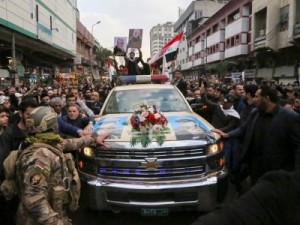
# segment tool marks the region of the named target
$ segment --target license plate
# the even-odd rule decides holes
[[[168,210],[167,208],[155,209],[147,208],[145,209],[141,209],[141,215],[144,216],[167,216],[168,214]]]

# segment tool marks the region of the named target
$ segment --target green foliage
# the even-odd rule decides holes
[[[134,136],[132,136],[130,142],[130,143],[132,147],[136,145],[138,142],[138,137]]]
[[[149,137],[148,133],[143,133],[143,135],[141,135],[140,140],[141,144],[145,149],[151,142],[151,141]]]
[[[94,45],[93,49],[93,53],[96,57],[96,61],[98,66],[100,69],[100,74],[104,73],[103,72],[103,67],[105,67],[107,62],[107,59],[108,57],[113,55],[113,52],[110,50],[99,45]]]
[[[166,138],[166,136],[164,135],[162,135],[158,133],[154,134],[153,136],[159,146],[163,146],[162,145],[164,142]]]
[[[131,146],[135,146],[136,144],[141,143],[142,147],[146,148],[152,141],[152,138],[156,141],[159,146],[162,146],[166,139],[166,134],[170,133],[170,129],[167,127],[162,130],[163,131],[156,132],[152,132],[152,135],[149,136],[149,132],[142,132],[136,129],[132,129],[131,138],[130,142]],[[151,140],[150,137],[150,136],[152,136]]]

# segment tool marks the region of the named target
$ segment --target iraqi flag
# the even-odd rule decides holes
[[[108,56],[107,61],[107,66],[109,75],[110,81],[113,81],[114,72],[113,67],[112,67],[110,62],[110,58]]]
[[[177,50],[181,39],[183,35],[183,32],[182,32],[176,36],[169,42],[164,46],[153,56],[149,62],[150,65],[159,60],[161,60],[164,55],[165,55],[167,63],[168,62],[174,60],[177,54]]]

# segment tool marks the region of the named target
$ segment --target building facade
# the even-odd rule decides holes
[[[75,71],[77,76],[85,77],[89,75],[92,75],[94,79],[99,79],[100,77],[95,55],[94,56],[93,49],[96,44],[96,41],[91,32],[80,22],[79,18],[78,16],[77,23],[77,48],[76,46],[77,51],[76,56],[74,60]]]
[[[187,50],[182,52],[186,54],[186,58],[182,59],[176,64],[183,65],[182,69],[185,70],[187,75],[200,75],[215,74],[221,78],[239,81],[242,79],[249,81],[267,79],[272,79],[276,80],[280,83],[292,83],[299,80],[300,56],[300,0],[232,0],[231,1],[197,27],[191,30],[193,32],[186,31],[187,46]]]
[[[0,80],[10,80],[17,85],[28,81],[32,81],[36,82],[43,81],[47,82],[54,79],[60,73],[68,72],[69,73],[73,71],[73,59],[76,55],[76,17],[77,9],[76,0],[57,1],[45,0],[0,0],[0,66],[2,71],[8,70],[10,76]]]
[[[252,25],[253,29],[251,34],[252,36],[251,50],[254,52],[256,60],[256,77],[262,79],[275,79],[283,83],[291,83],[299,79],[300,47],[300,0],[255,0],[252,2],[253,16]]]
[[[155,55],[159,50],[175,36],[174,31],[174,23],[172,22],[167,22],[163,24],[159,24],[151,28],[150,33],[150,50],[151,56]]]
[[[226,1],[215,1],[204,0],[200,1],[194,1],[188,6],[186,10],[180,13],[179,19],[175,22],[174,27],[174,31],[177,33],[183,32],[185,33],[180,43],[176,63],[176,67],[183,69],[181,70],[186,70],[190,69],[192,65],[189,61],[189,55],[194,54],[188,51],[190,50],[188,46],[187,37],[192,34],[195,29],[200,26],[209,18],[225,5]]]
[[[213,70],[218,67],[221,68],[220,64],[226,63],[225,67],[228,69],[231,67],[235,68],[239,66],[239,64],[245,64],[249,59],[251,36],[251,0],[232,0],[218,11],[211,17],[205,21],[202,25],[197,28],[187,37],[188,53],[187,64],[189,68],[192,68],[195,74],[207,74],[208,71]],[[225,76],[227,71],[215,71],[220,75]]]

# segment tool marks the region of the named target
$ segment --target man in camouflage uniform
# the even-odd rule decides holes
[[[77,209],[80,190],[80,182],[78,178],[78,174],[74,166],[74,162],[69,155],[62,153],[65,151],[70,151],[87,146],[95,141],[100,144],[102,144],[103,137],[94,138],[90,137],[62,140],[53,132],[57,127],[57,115],[51,107],[38,107],[30,113],[26,121],[27,127],[31,134],[25,141],[34,143],[23,151],[18,158],[16,168],[18,189],[20,200],[18,211],[16,225],[33,225],[37,224],[50,225],[68,225],[72,224],[66,214],[67,210],[73,211]]]

